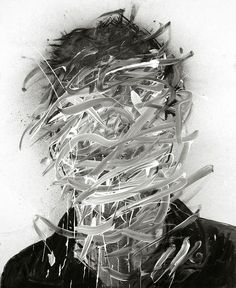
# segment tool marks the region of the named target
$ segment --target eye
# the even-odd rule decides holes
[[[194,257],[194,262],[198,264],[200,264],[202,262],[203,258],[203,253],[199,252],[197,252]]]

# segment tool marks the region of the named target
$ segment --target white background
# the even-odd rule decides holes
[[[60,191],[51,186],[54,177],[53,172],[44,177],[40,176],[45,167],[40,162],[47,148],[43,143],[30,148],[28,139],[24,142],[23,151],[19,151],[18,145],[21,134],[29,120],[29,116],[33,111],[41,92],[27,93],[22,93],[21,88],[24,77],[34,65],[31,60],[23,59],[22,56],[39,60],[39,56],[33,47],[44,53],[47,42],[47,38],[52,39],[59,37],[62,31],[70,32],[74,27],[89,25],[94,18],[107,11],[126,7],[127,16],[134,2],[139,6],[136,22],[148,29],[157,27],[158,22],[164,23],[171,20],[172,24],[172,45],[177,52],[181,46],[185,53],[193,49],[195,56],[186,63],[186,73],[187,87],[193,92],[194,110],[189,126],[189,130],[196,129],[200,130],[199,136],[192,147],[187,166],[187,172],[193,171],[207,164],[214,164],[215,172],[207,181],[199,194],[194,199],[190,205],[202,204],[201,216],[206,217],[236,225],[236,197],[235,193],[236,175],[236,138],[235,134],[236,94],[236,42],[235,38],[236,16],[236,2],[232,0],[162,0],[123,1],[113,0],[108,1],[56,0],[16,0],[0,0],[0,21],[0,155],[0,271],[7,260],[21,249],[39,239],[32,226],[32,220],[35,213],[40,214],[57,221],[64,208],[57,204],[60,197]]]

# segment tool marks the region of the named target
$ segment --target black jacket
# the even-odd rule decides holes
[[[47,255],[49,251],[47,247],[43,241],[38,242],[26,248],[10,259],[6,265],[2,274],[1,283],[1,288],[27,288],[32,287],[47,288],[51,287],[70,288],[105,287],[99,279],[96,287],[96,272],[89,270],[84,265],[74,258],[73,251],[75,239],[68,239],[55,233],[45,241],[55,255],[56,263],[51,267],[48,261]],[[175,235],[171,235],[172,239],[178,239],[178,236],[186,237],[188,235],[195,238],[195,240],[201,240],[203,244],[202,249],[198,255],[201,255],[198,265],[186,265],[181,268],[171,287],[176,288],[231,288],[236,287],[236,253],[235,249],[236,237],[236,227],[210,220],[199,218],[195,223],[190,225]],[[166,221],[177,224],[184,220],[186,213],[191,213],[189,210],[181,201],[177,200],[173,206]],[[73,231],[76,222],[74,209],[70,209],[61,219],[58,225],[59,226]],[[154,284],[150,277],[143,277],[141,284],[143,288],[152,287],[169,287],[170,283],[169,280],[164,278],[161,282]],[[157,251],[151,255],[149,259],[145,265],[151,269],[154,262],[165,245],[165,239],[158,247]],[[137,271],[130,276],[129,287],[139,287],[140,279]],[[126,287],[127,284],[121,283],[121,287]]]

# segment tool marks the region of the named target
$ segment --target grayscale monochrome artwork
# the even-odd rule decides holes
[[[103,1],[43,1],[4,1],[0,13],[0,24],[2,67],[0,72],[1,110],[2,117],[0,147],[2,163],[0,172],[1,182],[0,268],[2,288],[56,287],[65,288],[111,288],[232,288],[236,287],[236,207],[235,202],[236,140],[234,133],[236,63],[235,20],[236,5],[233,0],[226,3],[219,1],[155,0]]]

